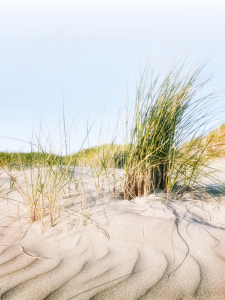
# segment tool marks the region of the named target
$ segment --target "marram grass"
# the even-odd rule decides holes
[[[222,156],[224,152],[225,132],[223,124],[219,130],[211,131],[208,135],[204,125],[208,122],[209,111],[217,96],[213,93],[202,96],[202,92],[209,81],[211,77],[200,79],[205,64],[201,64],[187,71],[184,63],[181,67],[175,66],[161,79],[161,73],[154,77],[152,72],[145,71],[138,86],[135,101],[132,123],[129,129],[126,119],[126,131],[123,145],[111,143],[80,150],[76,153],[56,154],[51,151],[45,152],[39,139],[36,153],[31,143],[31,153],[18,153],[0,152],[0,166],[8,175],[10,179],[10,192],[16,190],[21,196],[29,214],[30,222],[40,221],[42,225],[46,216],[50,222],[51,226],[55,225],[61,209],[61,198],[79,199],[82,213],[83,225],[88,223],[88,210],[86,201],[90,189],[94,187],[98,200],[104,194],[115,196],[122,193],[125,199],[131,199],[137,197],[146,196],[160,188],[163,192],[167,193],[168,201],[172,194],[181,196],[196,185],[200,186],[202,177],[214,178],[209,164],[213,158]],[[90,167],[92,178],[78,177],[74,175],[74,167]],[[117,168],[124,168],[124,173],[117,172]],[[69,149],[69,145],[65,145],[65,149]],[[118,137],[113,137],[113,142]]]
[[[126,148],[128,149],[124,158],[124,166],[126,177],[126,181],[124,189],[125,198],[130,199],[138,196],[147,195],[159,188],[167,193],[168,200],[173,192],[176,188],[181,194],[186,190],[191,188],[196,184],[200,184],[200,179],[204,176],[210,176],[211,173],[207,171],[208,164],[211,158],[215,156],[215,151],[209,151],[213,139],[212,135],[205,138],[204,124],[205,126],[209,114],[209,110],[215,101],[216,96],[213,93],[198,97],[210,79],[210,77],[202,79],[201,74],[205,64],[199,64],[198,66],[187,71],[183,63],[180,67],[174,66],[168,74],[160,81],[160,73],[155,77],[147,72],[144,72],[137,90],[135,104],[133,121],[130,132],[130,138]]]

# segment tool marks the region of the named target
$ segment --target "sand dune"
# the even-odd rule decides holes
[[[1,218],[0,229],[0,291],[1,299],[30,299],[34,300],[49,299],[90,299],[94,300],[107,299],[124,299],[131,300],[142,299],[225,299],[225,211],[224,198],[220,197],[221,202],[196,200],[189,194],[181,201],[161,202],[159,193],[148,198],[137,198],[131,201],[119,200],[107,201],[92,208],[92,223],[85,226],[66,222],[59,224],[42,234],[40,225],[34,223],[31,228],[22,217],[18,219],[16,204],[2,199],[0,203]]]

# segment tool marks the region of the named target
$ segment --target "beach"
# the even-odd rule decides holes
[[[26,221],[27,215],[22,206],[20,196],[14,192],[7,198],[1,198],[0,249],[0,287],[1,299],[135,299],[225,299],[225,213],[224,196],[222,189],[218,190],[211,183],[215,197],[210,197],[202,192],[185,194],[182,200],[174,199],[167,201],[165,195],[159,192],[151,194],[147,197],[138,197],[130,201],[119,198],[109,199],[105,198],[90,206],[88,211],[89,217],[85,224],[77,220],[77,204],[70,204],[64,213],[64,217],[54,226],[43,231],[39,222],[31,223]],[[224,160],[218,160],[217,165],[223,170]],[[219,173],[221,181],[225,182],[225,173]],[[7,181],[7,176],[1,173],[1,182]]]

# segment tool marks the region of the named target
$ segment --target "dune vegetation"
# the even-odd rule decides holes
[[[42,225],[46,217],[52,226],[56,224],[62,210],[61,199],[65,198],[74,201],[78,199],[81,203],[81,212],[80,217],[84,224],[88,224],[88,209],[86,204],[90,190],[95,189],[97,200],[105,194],[114,197],[120,195],[129,200],[136,197],[146,196],[159,189],[167,195],[167,201],[174,197],[179,197],[196,186],[202,186],[201,178],[206,177],[215,180],[212,169],[209,165],[213,158],[224,156],[225,125],[208,133],[204,126],[212,116],[209,112],[219,94],[213,93],[202,95],[205,87],[209,82],[212,76],[201,76],[206,63],[203,62],[188,70],[185,63],[173,66],[165,75],[159,74],[155,76],[152,70],[145,70],[138,86],[134,103],[133,118],[126,122],[126,130],[122,145],[113,143],[82,149],[78,152],[65,155],[55,153],[51,150],[44,150],[39,140],[35,149],[31,144],[31,153],[20,153],[0,152],[0,167],[7,175],[10,180],[10,189],[1,195],[11,199],[8,195],[14,191],[19,193],[29,213],[30,222],[41,221]],[[80,170],[86,166],[89,170],[89,175],[77,175],[76,168]],[[119,168],[123,168],[122,172],[118,172]],[[112,140],[117,140],[114,136]]]
[[[209,153],[213,153],[215,157],[225,158],[225,124],[221,124],[220,127],[213,130],[208,133],[205,138],[206,140],[209,139],[210,141],[209,146],[207,150]]]
[[[222,154],[222,147],[223,134],[216,131],[212,131],[208,134],[205,128],[206,123],[212,118],[211,110],[218,94],[212,92],[203,96],[201,94],[210,80],[211,76],[202,78],[201,74],[205,66],[205,62],[188,71],[184,71],[184,65],[173,67],[161,81],[160,74],[154,77],[152,72],[144,72],[137,90],[134,111],[134,116],[130,132],[130,138],[124,163],[124,167],[126,175],[125,194],[125,199],[130,199],[138,196],[147,195],[159,188],[167,193],[167,198],[169,199],[173,191],[182,194],[197,184],[201,186],[201,177],[208,177],[213,178],[209,165],[212,159]],[[212,146],[216,143],[218,147]],[[220,131],[222,132],[223,124]]]

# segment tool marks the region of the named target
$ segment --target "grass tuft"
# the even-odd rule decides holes
[[[214,151],[209,151],[214,137],[203,138],[205,133],[204,128],[209,114],[209,110],[215,101],[215,96],[213,93],[203,96],[197,97],[209,81],[211,77],[203,78],[200,76],[206,63],[201,63],[197,67],[187,70],[184,62],[181,66],[174,66],[160,82],[160,74],[153,78],[153,72],[144,72],[137,90],[135,104],[133,121],[131,129],[129,142],[126,146],[127,151],[124,157],[124,166],[126,177],[126,183],[124,189],[125,199],[131,199],[138,196],[147,195],[159,188],[167,193],[168,200],[173,192],[177,187],[181,194],[195,185],[200,183],[199,179],[203,176],[211,176],[207,169],[209,161],[214,155]]]

